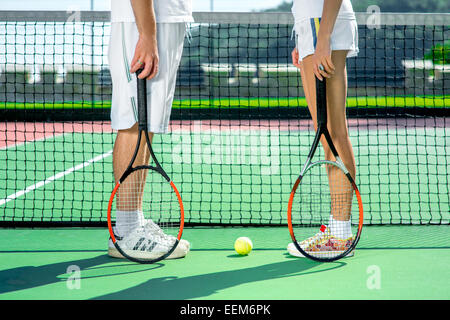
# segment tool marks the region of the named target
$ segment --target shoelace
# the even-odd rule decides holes
[[[149,229],[148,230],[155,233],[164,238],[168,240],[173,240],[175,237],[166,234],[155,222],[150,219],[149,219],[145,225],[143,226]]]
[[[156,240],[165,244],[166,245],[173,245],[170,242],[174,240],[174,237],[168,235],[164,233],[162,229],[155,223],[152,221],[150,221],[144,225],[143,228],[147,234],[150,233],[155,239]]]
[[[322,231],[315,235],[301,242],[300,244],[309,247],[315,245],[321,241],[324,237],[328,237],[330,235],[326,232],[322,232]]]
[[[150,234],[151,236],[151,240],[156,242],[161,245],[168,245],[166,239],[164,239],[159,233],[151,232],[154,230],[148,230],[150,229],[145,227],[147,226],[141,226],[134,231],[135,235],[145,238]]]

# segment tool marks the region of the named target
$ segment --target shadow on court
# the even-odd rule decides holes
[[[336,269],[345,266],[345,262],[328,263],[325,268],[310,270],[322,264],[306,259],[291,258],[287,256],[286,261],[261,265],[255,267],[210,273],[184,277],[170,276],[151,279],[139,285],[116,292],[94,298],[98,300],[109,299],[183,300],[206,297],[225,289],[247,283],[316,273]],[[69,276],[67,267],[75,265],[82,271],[80,279],[102,278],[110,276],[125,275],[143,272],[164,267],[164,263],[159,263],[148,265],[140,265],[123,260],[117,261],[106,255],[101,255],[90,258],[64,261],[36,266],[26,266],[13,268],[0,271],[0,294],[40,287],[66,281]],[[87,277],[84,270],[90,270],[92,275]],[[228,258],[240,258],[236,255],[229,255]],[[3,252],[3,257],[8,253]]]
[[[95,298],[101,300],[111,299],[118,300],[122,299],[173,300],[180,300],[207,297],[221,290],[247,283],[272,279],[289,277],[326,271],[339,268],[346,265],[342,262],[329,263],[329,268],[319,270],[309,271],[308,270],[321,264],[316,262],[305,259],[295,259],[293,260],[267,264],[255,267],[248,268],[229,271],[224,271],[199,275],[184,277],[169,276],[151,279],[137,286]]]
[[[109,268],[106,264],[111,263],[112,259],[104,254],[93,258],[68,261],[63,261],[58,263],[42,265],[43,266],[26,266],[3,270],[0,271],[0,294],[21,290],[34,288],[59,282],[66,281],[68,267],[73,265],[78,266],[80,270],[102,268]],[[147,271],[151,269],[159,268],[163,266],[162,264],[153,264],[143,269],[132,271],[115,272],[113,275],[124,274],[128,274]],[[109,276],[110,275],[103,275],[87,277],[89,278],[93,278]],[[81,279],[85,279],[86,277],[81,276]],[[125,263],[129,265],[134,263]],[[118,265],[113,265],[111,267],[115,267]]]

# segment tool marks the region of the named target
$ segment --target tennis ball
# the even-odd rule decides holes
[[[235,241],[234,245],[235,251],[240,255],[248,255],[251,251],[253,247],[252,241],[247,237],[240,237]]]

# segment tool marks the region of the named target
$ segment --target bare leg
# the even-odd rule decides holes
[[[329,101],[329,106],[328,127],[333,141],[341,158],[353,179],[355,179],[355,162],[353,150],[349,137],[345,108],[346,108],[347,78],[345,60],[346,62],[347,51],[333,51],[332,58],[336,67],[336,71],[332,78],[327,79],[327,101]],[[329,166],[328,171],[332,208],[332,215],[335,220],[346,221],[350,219],[353,194],[353,189],[348,180],[340,170],[333,166]],[[330,153],[329,157],[333,157]]]
[[[342,160],[353,178],[355,177],[355,161],[352,146],[348,135],[347,122],[345,110],[346,106],[347,81],[346,70],[346,61],[347,51],[332,51],[332,60],[335,67],[335,73],[332,77],[327,79],[327,97],[328,127],[331,137]],[[346,177],[336,168],[332,166],[328,166],[328,177],[330,189],[331,201],[331,213],[334,219],[342,221],[349,221],[351,212],[351,206],[353,191]],[[315,76],[313,72],[313,66],[310,59],[310,56],[304,58],[301,64],[301,73],[303,86],[305,91],[305,95],[315,128],[317,129],[316,108],[316,99]],[[329,160],[335,160],[324,138],[322,137],[321,142],[325,152],[325,158]]]
[[[113,164],[114,176],[116,184],[128,166],[135,149],[139,132],[137,123],[129,129],[118,131],[113,150]],[[142,210],[142,193],[145,180],[145,176],[140,175],[136,173],[132,173],[123,183],[119,189],[116,199],[116,209],[120,211],[133,211]],[[133,166],[148,164],[150,154],[148,148],[145,147],[146,141],[144,136],[142,136],[139,150]],[[152,141],[153,133],[149,133],[150,142]]]

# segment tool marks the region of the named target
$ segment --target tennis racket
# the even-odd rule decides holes
[[[137,78],[138,119],[139,133],[135,150],[129,165],[115,186],[109,199],[107,219],[110,236],[115,247],[122,256],[132,261],[140,263],[153,263],[166,258],[175,250],[181,238],[184,224],[184,211],[181,197],[176,187],[160,164],[154,153],[148,132],[147,121],[147,97],[146,80]],[[127,236],[122,236],[116,233],[114,226],[115,213],[118,209],[129,212],[142,211],[145,221],[144,225]],[[147,153],[151,165],[135,163],[139,152]],[[147,142],[141,144],[142,138]],[[135,74],[140,75],[142,69]]]
[[[288,205],[288,228],[293,242],[288,247],[289,252],[296,251],[293,255],[306,257],[316,261],[334,261],[349,255],[353,255],[353,251],[359,240],[363,224],[363,207],[359,191],[352,177],[339,156],[327,128],[327,113],[326,82],[316,79],[317,115],[317,130],[307,159],[292,189]],[[323,135],[335,159],[312,161]]]

